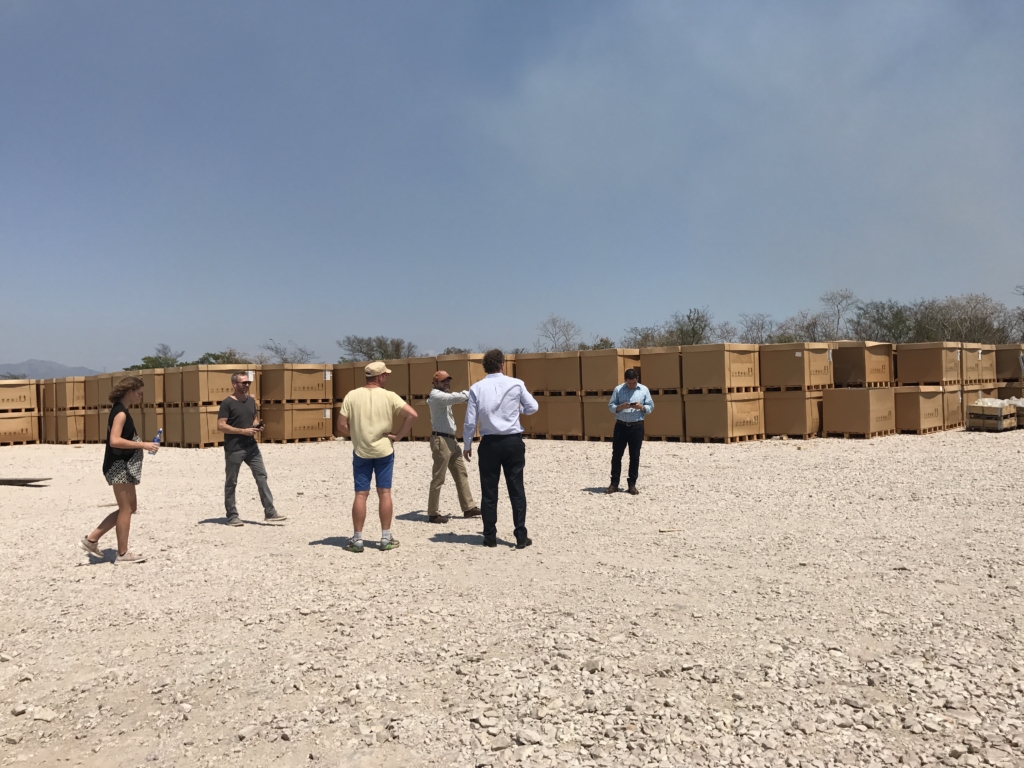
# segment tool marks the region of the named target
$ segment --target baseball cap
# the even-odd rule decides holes
[[[433,382],[438,383],[448,379],[453,378],[446,371],[440,370],[433,375]]]
[[[365,377],[373,377],[385,374],[390,374],[391,370],[387,368],[383,362],[379,361],[369,363],[364,367]]]

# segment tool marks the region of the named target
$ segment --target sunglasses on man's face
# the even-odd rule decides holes
[[[250,386],[252,382],[246,381],[242,382],[238,382],[240,385],[245,386]]]

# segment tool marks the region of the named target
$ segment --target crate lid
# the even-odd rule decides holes
[[[640,353],[639,349],[621,348],[606,348],[608,349],[590,350],[582,350],[578,352],[581,357],[600,356],[626,356],[637,357]]]
[[[907,386],[894,387],[896,394],[907,393],[939,393],[943,392],[943,387],[935,385],[930,386],[926,385],[907,385]]]
[[[680,349],[680,346],[677,345],[673,346],[668,346],[648,348],[641,348],[638,350],[640,355],[663,354],[679,353]]]
[[[958,342],[954,342],[942,341],[940,342],[901,343],[895,345],[895,350],[898,352],[902,350],[935,349],[960,349],[962,345]]]
[[[679,348],[682,354],[690,353],[705,352],[732,351],[741,352],[755,352],[759,351],[759,345],[754,344],[721,343],[719,344],[689,345],[683,345]]]
[[[760,352],[764,352],[804,350],[821,350],[825,351],[831,348],[828,342],[796,342],[794,343],[764,344],[759,345]]]
[[[848,340],[831,342],[834,348],[867,348],[885,346],[892,348],[893,344],[886,342]]]

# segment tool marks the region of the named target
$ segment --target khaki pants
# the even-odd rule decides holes
[[[440,492],[445,482],[449,470],[455,482],[462,513],[476,507],[470,487],[462,452],[457,441],[453,439],[434,435],[430,439],[433,460],[432,477],[430,485],[428,505],[428,516],[434,516],[438,514]]]

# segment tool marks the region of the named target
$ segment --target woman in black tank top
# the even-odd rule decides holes
[[[107,516],[94,531],[80,540],[80,547],[90,555],[102,559],[106,558],[98,543],[100,538],[112,528],[116,528],[117,546],[116,563],[139,563],[146,558],[128,551],[128,540],[132,515],[137,511],[136,487],[141,481],[143,454],[145,450],[155,453],[160,447],[154,443],[143,443],[137,432],[128,407],[141,402],[143,391],[143,381],[139,377],[130,376],[121,380],[109,394],[109,399],[113,404],[108,421],[108,431],[103,466],[104,477],[113,488],[118,510]]]

